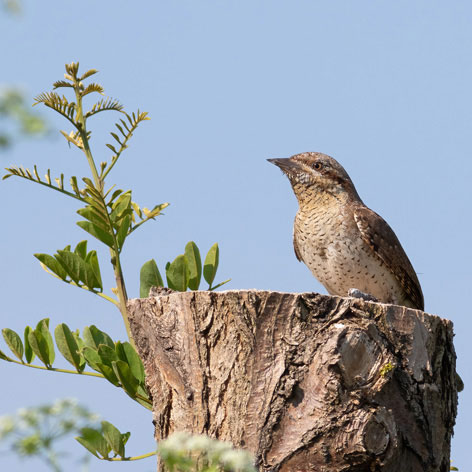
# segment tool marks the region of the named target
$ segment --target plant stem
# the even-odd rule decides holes
[[[123,141],[120,148],[115,156],[113,157],[110,165],[103,174],[101,179],[104,179],[113,168],[118,160],[123,150],[126,149],[126,144],[132,135],[132,133],[136,130],[138,121],[136,124],[132,126],[131,127],[130,132],[126,138]]]
[[[96,187],[101,193],[103,190],[103,183],[100,179],[91,151],[88,141],[86,127],[86,121],[83,114],[82,99],[80,92],[79,85],[76,81],[74,85],[74,89],[76,97],[77,103],[77,113],[76,120],[79,125],[78,129],[82,140],[84,154],[85,154],[90,168],[92,173],[93,179]]]
[[[100,459],[108,461],[132,461],[144,459],[150,457],[151,457],[157,454],[157,450],[149,453],[138,456],[129,457],[123,458],[100,458]]]
[[[49,184],[40,180],[33,179],[27,176],[28,175],[24,175],[17,173],[11,173],[4,176],[3,176],[2,180],[3,180],[13,175],[14,176],[18,177],[23,178],[32,182],[34,182],[60,192],[63,194],[78,200],[84,203],[84,199],[77,195],[73,193],[63,189],[58,188],[51,184]],[[6,169],[9,170],[11,169]]]
[[[134,348],[136,348],[131,332],[129,323],[127,306],[126,303],[128,299],[124,280],[122,272],[121,265],[118,252],[110,248],[110,252],[112,257],[115,278],[117,285],[117,293],[119,301],[119,308],[122,315],[125,326],[128,336],[129,341]]]
[[[41,366],[26,363],[20,362],[16,360],[10,358],[10,362],[11,362],[24,366],[38,369],[57,372],[64,373],[79,375],[85,375],[103,378],[105,378],[102,374],[91,372],[79,372],[65,369],[55,368],[49,368]]]
[[[132,337],[128,317],[128,313],[126,303],[128,298],[120,261],[119,251],[114,232],[113,226],[110,221],[110,227],[114,242],[114,248],[110,248],[111,259],[114,271],[115,278],[117,286],[117,292],[119,303],[119,307],[130,343],[135,347],[134,341]],[[86,128],[86,120],[83,113],[82,100],[79,83],[76,76],[75,79],[74,87],[77,103],[77,110],[76,121],[79,126],[78,128],[83,144],[83,150],[90,167],[96,189],[100,192],[103,198],[104,184],[104,180],[100,178],[92,155],[88,140]]]
[[[40,263],[41,266],[45,272],[58,279],[68,284],[72,285],[90,292],[112,303],[120,309],[119,302],[115,300],[109,296],[101,292],[96,291],[84,285],[79,285],[73,281],[71,280],[65,280],[60,277],[56,274],[51,271],[42,263]]]
[[[145,402],[151,406],[152,406],[152,400],[151,402],[148,398],[144,397],[141,395],[137,393],[135,395],[136,398],[141,400]]]

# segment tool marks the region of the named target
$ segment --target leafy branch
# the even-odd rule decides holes
[[[126,457],[125,452],[125,446],[130,436],[130,432],[122,433],[113,425],[106,421],[101,421],[101,429],[95,428],[82,428],[79,436],[75,438],[78,442],[96,457],[99,459],[109,461],[133,461],[147,458],[157,454],[157,450],[152,452],[138,456],[130,457]],[[114,453],[111,458],[110,453]]]
[[[119,146],[118,151],[112,144],[105,144],[109,149],[113,151],[114,155],[108,168],[104,167],[103,166],[100,178],[104,179],[112,169],[122,153],[127,147],[127,143],[133,134],[140,122],[151,119],[147,116],[147,112],[141,112],[138,110],[136,114],[132,112],[132,116],[128,115],[127,113],[123,112],[127,119],[128,123],[124,120],[120,119],[121,126],[119,123],[115,123],[115,126],[122,137],[120,138],[117,133],[112,132],[110,133]]]
[[[3,445],[8,442],[10,450],[17,453],[23,458],[36,458],[44,461],[51,470],[58,472],[64,470],[60,465],[61,460],[68,455],[69,451],[58,450],[66,437],[80,433],[81,429],[87,426],[94,427],[98,421],[98,417],[86,408],[77,404],[74,399],[62,399],[53,403],[31,408],[22,408],[14,415],[0,416],[0,439]],[[81,461],[87,461],[86,456]]]
[[[91,110],[85,113],[85,119],[86,119],[100,112],[113,110],[116,111],[123,111],[123,106],[116,100],[111,98],[107,98],[101,100],[95,104],[93,106]]]
[[[47,171],[44,182],[40,177],[36,165],[34,165],[32,173],[28,168],[18,167],[14,167],[6,168],[7,172],[1,180],[5,180],[10,177],[15,176],[20,177],[45,186],[82,202],[85,201],[78,187],[76,177],[71,177],[70,181],[70,185],[73,191],[71,192],[64,189],[64,174],[61,174],[59,178],[54,179],[56,186],[52,182],[49,168]]]
[[[104,94],[104,88],[98,83],[85,84],[82,82],[98,72],[94,69],[90,69],[80,76],[78,62],[65,65],[66,72],[63,79],[54,82],[53,86],[54,90],[60,88],[70,89],[74,92],[75,100],[70,100],[54,91],[40,93],[35,99],[35,105],[42,104],[54,110],[66,119],[74,127],[70,133],[60,131],[68,143],[76,146],[85,154],[93,179],[85,177],[81,180],[85,183],[84,189],[79,189],[77,177],[70,178],[71,191],[65,189],[63,173],[53,185],[49,169],[44,180],[41,179],[35,165],[33,172],[22,167],[8,167],[4,179],[15,176],[37,183],[80,201],[85,206],[77,212],[86,220],[77,222],[81,228],[109,247],[115,277],[117,301],[128,335],[129,342],[133,343],[129,325],[126,303],[127,293],[120,257],[127,236],[147,221],[156,217],[167,204],[156,205],[150,211],[131,201],[131,191],[114,191],[107,202],[111,189],[105,192],[105,179],[127,146],[129,140],[140,123],[149,119],[147,113],[139,111],[130,115],[123,110],[123,106],[117,100],[110,98],[102,98],[92,106],[90,110],[84,110],[83,97],[93,93]],[[68,246],[54,256],[39,254],[35,255],[51,272],[64,281],[96,293],[101,293],[103,289],[97,257],[94,251],[82,256],[79,245],[73,253]],[[107,145],[114,153],[110,163],[102,162],[99,175],[90,144],[91,134],[87,129],[87,119],[102,111],[114,111],[124,114],[125,118],[115,125],[120,135],[114,132],[110,133],[119,145],[118,151],[113,145]]]
[[[68,144],[76,147],[84,154],[89,166],[91,177],[82,177],[80,185],[77,176],[72,176],[69,181],[70,189],[65,187],[64,174],[52,180],[50,169],[42,179],[35,164],[32,171],[23,167],[8,167],[3,178],[18,177],[56,191],[80,202],[78,226],[109,249],[116,287],[111,289],[116,298],[105,294],[97,252],[89,249],[87,240],[80,241],[73,250],[70,244],[52,254],[40,253],[33,254],[46,272],[64,282],[90,292],[114,304],[120,310],[128,336],[128,342],[113,341],[109,335],[94,326],[85,327],[82,332],[72,330],[64,323],[57,326],[52,334],[49,329],[49,319],[42,319],[35,328],[27,326],[22,337],[11,329],[2,329],[3,337],[14,357],[9,356],[0,350],[0,359],[27,367],[77,375],[86,375],[105,379],[146,408],[151,410],[152,402],[146,386],[144,367],[136,351],[130,330],[127,307],[127,294],[120,256],[127,238],[145,223],[160,216],[169,203],[156,204],[150,209],[142,207],[132,200],[132,192],[108,185],[106,179],[129,144],[130,139],[141,122],[149,120],[147,113],[139,111],[128,114],[117,99],[103,97],[88,109],[84,109],[83,98],[94,93],[104,96],[104,88],[95,81],[84,86],[84,81],[99,71],[91,69],[79,76],[79,63],[66,64],[64,78],[53,83],[53,91],[40,93],[35,100],[35,105],[42,104],[63,116],[73,128],[70,132],[60,131]],[[180,291],[199,289],[202,278],[208,283],[208,290],[214,290],[229,281],[213,284],[219,264],[219,249],[216,243],[207,252],[203,265],[197,245],[191,241],[185,246],[185,252],[166,264],[165,273],[168,288]],[[101,422],[101,429],[82,428],[77,440],[99,459],[111,461],[131,461],[151,456],[157,452],[131,457],[125,455],[125,445],[131,433],[122,433],[109,422]],[[87,129],[87,119],[106,111],[118,112],[123,116],[115,124],[112,132],[113,144],[106,145],[113,154],[110,159],[97,165],[91,146],[92,133]],[[154,258],[141,268],[140,295],[147,297],[152,286],[165,286]],[[55,346],[67,362],[73,366],[73,370],[54,367],[56,353]],[[55,91],[60,88],[74,93],[75,100],[71,100]],[[32,364],[35,357],[41,362]]]
[[[192,240],[185,246],[185,253],[176,257],[173,262],[168,262],[165,267],[167,284],[170,289],[183,292],[188,289],[193,290],[199,290],[202,274],[202,263],[199,248]],[[151,287],[164,287],[164,283],[156,262],[153,258],[142,266],[140,274],[140,298],[148,298]],[[216,242],[207,253],[203,267],[203,274],[204,278],[209,285],[208,290],[212,291],[229,282],[229,279],[214,286],[212,284],[215,278],[219,263],[219,249]]]
[[[64,117],[68,120],[76,127],[76,123],[74,119],[77,111],[77,104],[73,102],[69,102],[65,96],[60,96],[54,92],[43,92],[35,98],[35,105],[41,103],[48,107],[53,109]]]
[[[54,331],[54,338],[58,349],[66,361],[74,367],[75,371],[53,367],[55,359],[55,350],[52,334],[49,330],[49,319],[40,320],[34,330],[29,326],[25,327],[23,339],[14,331],[5,327],[2,331],[3,338],[10,350],[18,360],[13,359],[0,350],[0,359],[33,368],[78,375],[87,375],[106,379],[115,386],[123,389],[126,394],[142,405],[149,409],[153,406],[145,383],[145,375],[142,361],[131,344],[127,342],[113,341],[110,336],[93,325],[89,327],[85,327],[81,337],[78,330],[73,331],[64,323],[58,325]],[[36,356],[45,366],[32,364]],[[87,366],[96,372],[88,372],[84,370]]]

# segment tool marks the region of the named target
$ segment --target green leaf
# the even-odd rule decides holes
[[[35,332],[40,332],[44,338],[47,344],[49,361],[50,361],[51,366],[54,362],[55,358],[55,352],[53,338],[49,329],[49,318],[46,318],[39,321],[36,327]]]
[[[166,274],[168,286],[171,289],[183,292],[187,290],[188,282],[188,266],[187,259],[185,255],[179,255],[168,267],[166,270]]]
[[[137,216],[142,219],[142,213],[141,209],[137,203],[135,202],[131,202],[131,204]]]
[[[102,344],[106,345],[114,349],[115,344],[109,335],[99,329],[94,325],[89,326],[91,327],[85,327],[83,331],[83,337],[85,344],[93,349],[98,350],[99,346]]]
[[[82,144],[77,134],[72,132],[69,134],[68,134],[62,130],[60,130],[60,132],[62,135],[68,142],[69,143],[73,144],[79,148],[82,148]]]
[[[118,358],[128,364],[132,374],[137,379],[139,383],[144,384],[145,377],[145,373],[143,364],[139,356],[136,351],[133,347],[129,342],[117,342],[115,347]]]
[[[109,382],[118,387],[121,387],[120,382],[115,373],[113,367],[111,367],[102,363],[98,363],[97,365],[99,369],[99,370]]]
[[[91,69],[84,73],[80,79],[80,81],[84,81],[83,80],[98,72],[98,70],[92,69]]]
[[[200,252],[196,244],[192,241],[187,243],[185,250],[185,256],[187,257],[188,267],[189,276],[188,285],[191,290],[198,290],[200,283],[202,271],[202,265],[201,261]]]
[[[83,371],[86,365],[86,362],[82,353],[84,348],[85,348],[85,344],[83,340],[81,338],[79,329],[75,330],[77,331],[72,332],[72,334],[77,344],[80,358],[80,364],[79,368],[81,372]]]
[[[45,92],[34,98],[36,103],[34,105],[41,103],[53,109],[59,113],[71,122],[75,127],[74,115],[76,111],[76,104],[73,102],[69,102],[64,95],[62,97],[58,94],[54,92]]]
[[[70,179],[70,185],[73,190],[76,194],[76,195],[80,196],[80,192],[77,181],[77,177],[76,176],[72,176]]]
[[[129,231],[131,220],[130,216],[126,215],[120,222],[120,226],[116,234],[116,238],[119,250],[121,251],[122,247],[127,236]]]
[[[78,442],[93,455],[98,458],[100,458],[100,457],[96,451],[96,449],[94,445],[86,439],[82,437],[78,436],[77,435],[74,439]]]
[[[31,347],[33,351],[40,360],[44,363],[47,368],[52,366],[49,355],[49,351],[48,344],[46,340],[41,332],[36,330],[31,330],[28,335],[28,340]]]
[[[85,260],[78,255],[72,252],[64,250],[58,250],[56,256],[66,270],[73,281],[78,284],[81,282],[91,289],[97,288],[101,288],[101,280],[97,280],[96,274],[91,265],[87,264]]]
[[[78,345],[80,351],[85,345],[84,341],[81,338],[79,329],[76,330],[72,332],[72,333]]]
[[[101,361],[100,357],[95,349],[85,346],[82,351],[82,353],[88,365],[93,369],[99,372],[101,372],[99,365]]]
[[[74,86],[70,83],[64,80],[59,80],[53,83],[53,87],[54,89],[62,87],[72,87]]]
[[[95,429],[91,428],[82,428],[80,431],[82,435],[75,438],[77,441],[94,455],[99,458],[99,453],[103,458],[108,458],[111,448],[108,443],[99,431]]]
[[[110,133],[112,136],[117,142],[120,146],[123,146],[123,144],[117,134],[113,132],[110,132]]]
[[[141,385],[140,384],[137,390],[136,396],[134,400],[147,409],[152,411],[152,402],[150,398],[149,393],[144,389],[145,388]],[[144,398],[148,400],[147,401],[143,400],[144,399],[138,397],[137,395],[139,395]]]
[[[78,214],[92,223],[96,225],[106,232],[110,231],[109,230],[110,226],[107,215],[104,211],[103,208],[90,205],[85,206],[87,207],[82,208],[77,211]]]
[[[124,216],[123,213],[127,210],[131,210],[131,192],[130,190],[121,194],[113,205],[113,210],[110,215],[110,219],[114,222],[118,221],[118,220]]]
[[[12,359],[7,356],[4,352],[0,350],[0,359],[10,362],[12,362]]]
[[[66,360],[74,366],[78,372],[82,371],[84,366],[81,357],[79,353],[79,347],[76,340],[68,326],[64,323],[57,325],[55,332],[55,337],[57,346],[59,350]]]
[[[4,328],[2,331],[3,336],[8,346],[15,356],[23,363],[23,357],[24,349],[22,341],[19,335],[14,331],[8,328]]]
[[[79,242],[76,247],[74,251],[74,253],[80,257],[81,259],[85,260],[87,255],[87,242],[88,241],[84,240],[80,242]]]
[[[147,208],[143,208],[142,210],[145,215],[146,219],[153,219],[160,214],[162,210],[169,206],[169,203],[165,203],[159,204],[154,206],[152,210],[148,210]]]
[[[115,189],[108,203],[109,206],[117,197],[124,193],[122,189]],[[112,187],[107,191],[106,196],[109,194],[114,187]]]
[[[103,230],[102,228],[94,224],[89,221],[80,221],[76,224],[97,239],[105,244],[111,248],[113,248],[114,244],[113,238],[108,229],[108,231]]]
[[[113,362],[112,365],[114,371],[123,388],[130,396],[134,398],[136,394],[139,384],[135,377],[133,375],[127,363],[118,359],[117,361]]]
[[[216,242],[210,249],[207,254],[205,259],[203,273],[205,279],[209,285],[210,290],[214,280],[217,270],[219,262],[219,250],[218,245]]]
[[[58,250],[57,253],[56,258],[72,280],[75,284],[80,284],[80,266],[82,262],[81,258],[77,255],[73,253],[67,248],[63,250]]]
[[[110,382],[114,385],[118,387],[120,386],[120,383],[114,372],[113,368],[109,365],[106,365],[96,349],[86,346],[83,349],[82,353],[88,365],[93,369],[100,373]]]
[[[115,426],[110,423],[106,421],[101,422],[102,427],[103,435],[108,444],[115,453],[117,455],[121,457],[125,457],[125,450],[123,438],[120,432]]]
[[[43,264],[63,280],[67,280],[67,273],[60,263],[52,256],[45,254],[38,253],[33,255]]]
[[[136,397],[136,401],[137,401],[148,409],[152,410],[152,401],[149,393],[147,389],[144,384],[143,385],[139,385],[137,391],[137,395],[139,394],[142,398],[149,400],[146,402],[137,398]]]
[[[164,285],[161,275],[159,271],[156,263],[154,259],[152,259],[143,264],[140,273],[140,297],[145,298],[149,296],[149,291],[152,286],[163,287]]]
[[[24,332],[24,338],[25,358],[27,363],[31,363],[35,356],[28,339],[29,333],[32,332],[32,328],[30,326],[26,326]]]
[[[131,432],[121,433],[123,445],[127,445],[126,444],[129,438],[131,433],[129,433]]]
[[[102,86],[98,84],[95,83],[91,83],[81,92],[82,96],[85,96],[90,93],[95,92],[96,92],[103,95],[104,90]]]
[[[111,150],[112,150],[113,153],[116,154],[118,153],[116,149],[113,145],[109,144],[106,144],[107,147]]]
[[[112,348],[109,346],[102,344],[100,344],[98,350],[98,354],[100,357],[102,363],[106,365],[111,367],[112,366],[112,362],[117,360],[119,359],[114,347]]]
[[[98,260],[97,253],[94,249],[87,254],[85,261],[90,267],[94,274],[97,283],[97,287],[95,288],[99,288],[101,292],[102,290],[103,292],[103,285],[101,277],[100,269]]]

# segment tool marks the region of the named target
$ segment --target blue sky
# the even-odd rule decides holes
[[[139,266],[153,256],[161,268],[183,250],[187,241],[194,239],[204,252],[216,241],[221,245],[219,279],[233,278],[227,288],[253,288],[292,291],[326,291],[292,253],[292,225],[297,205],[287,180],[265,159],[318,150],[336,158],[348,171],[365,203],[383,216],[396,232],[420,277],[427,311],[454,321],[458,368],[467,388],[461,394],[452,454],[454,464],[464,471],[470,463],[469,437],[472,414],[472,375],[468,366],[472,320],[465,308],[472,284],[470,239],[472,92],[472,3],[465,1],[386,1],[245,0],[127,1],[38,2],[24,1],[22,17],[0,16],[2,48],[0,84],[20,86],[30,100],[62,76],[65,62],[80,61],[83,70],[96,67],[107,94],[120,99],[129,110],[145,109],[153,119],[141,126],[109,181],[133,190],[134,200],[146,207],[166,201],[171,203],[164,216],[132,236],[122,258],[130,297],[138,296]],[[48,315],[53,326],[64,321],[74,328],[95,324],[119,338],[125,336],[119,313],[101,300],[61,283],[44,273],[31,254],[38,252],[49,253],[87,237],[77,226],[76,203],[23,181],[10,179],[0,184],[3,215],[0,287],[3,303],[0,326],[20,330]],[[134,431],[129,446],[132,455],[153,449],[151,416],[116,389],[93,380],[39,372],[4,364],[0,366],[9,386],[2,389],[0,414],[65,396],[75,396],[121,429]],[[0,156],[2,167],[15,163],[80,176],[86,172],[86,161],[57,134],[39,141],[25,141]],[[105,143],[114,118],[108,114],[91,123],[97,160],[109,158]],[[90,470],[155,470],[153,460],[134,464],[105,464],[92,460]],[[66,122],[47,108],[41,111],[54,128],[70,131]],[[31,465],[8,456],[0,460],[8,470],[27,470]],[[111,270],[102,274],[112,286]],[[99,250],[104,268],[108,254]]]

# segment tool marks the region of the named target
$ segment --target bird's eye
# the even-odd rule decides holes
[[[323,167],[321,163],[317,161],[318,162],[313,163],[312,165],[313,169],[318,170],[319,170]]]

